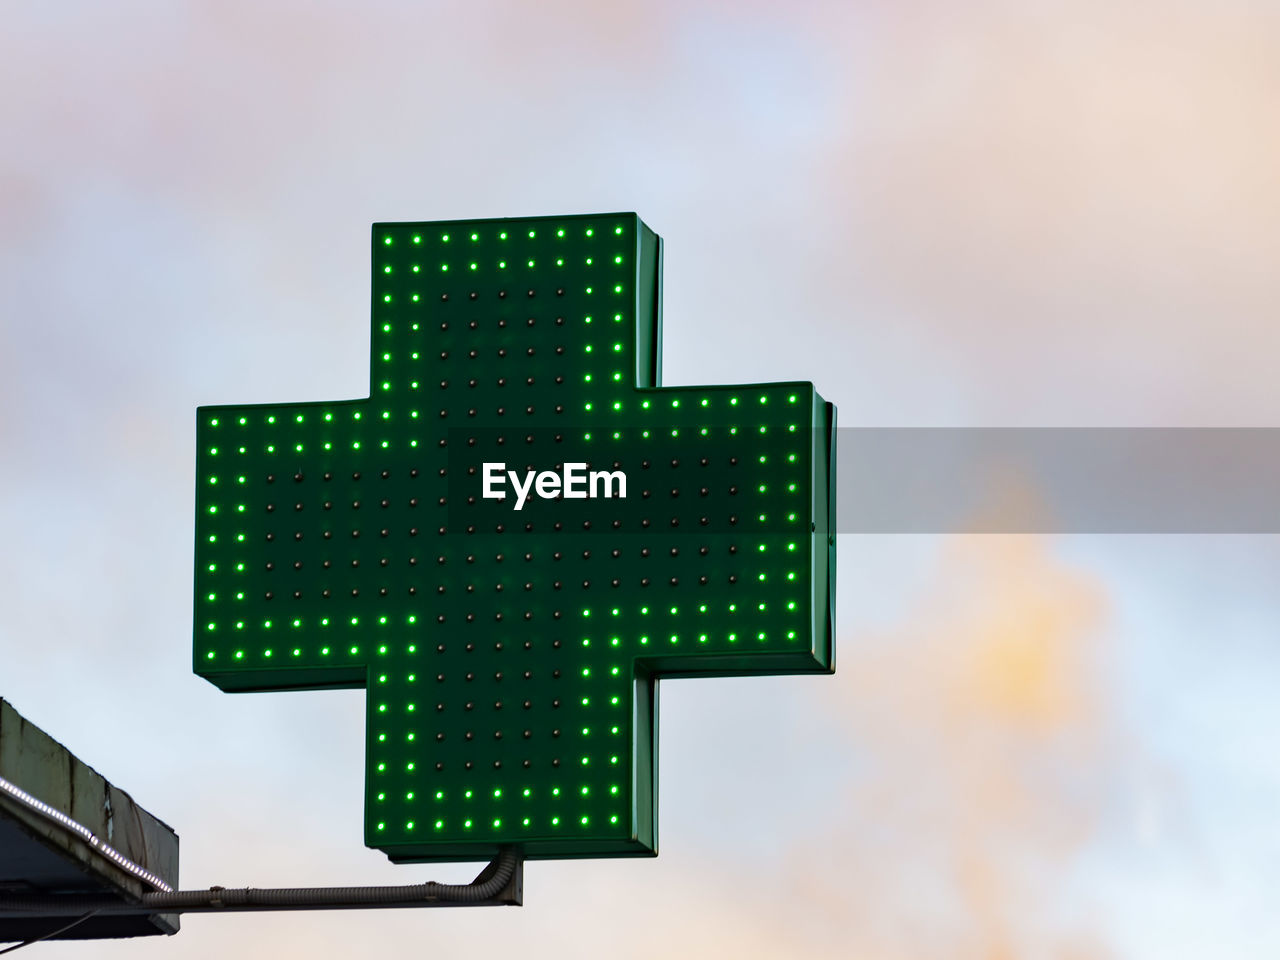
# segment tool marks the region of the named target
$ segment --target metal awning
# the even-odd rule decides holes
[[[27,721],[8,703],[0,699],[0,894],[37,897],[94,895],[123,903],[134,902],[144,894],[177,885],[179,842],[175,832],[34,725]],[[171,915],[119,915],[103,913],[92,916],[54,936],[59,939],[112,938],[176,933],[179,919]],[[0,942],[43,938],[67,926],[78,917],[37,911],[0,910]]]

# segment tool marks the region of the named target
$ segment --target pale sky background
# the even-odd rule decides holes
[[[666,239],[665,383],[812,379],[850,426],[1279,426],[1280,4],[1255,0],[770,2],[197,2],[2,3],[0,36],[0,693],[182,834],[182,886],[398,883],[467,878],[471,867],[394,866],[361,846],[362,693],[227,696],[189,672],[195,406],[366,396],[370,222],[635,210]],[[51,958],[491,957],[678,957],[1032,960],[1271,958],[1280,953],[1280,759],[1276,759],[1280,546],[1276,537],[844,537],[840,544],[838,675],[663,683],[661,707],[661,857],[530,864],[524,909],[190,917],[175,939],[33,947]]]

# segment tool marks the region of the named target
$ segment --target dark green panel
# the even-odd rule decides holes
[[[200,408],[198,417],[195,671],[229,692],[368,686],[366,842],[397,860],[481,859],[514,842],[530,857],[649,855],[656,851],[656,677],[827,672],[832,668],[833,483],[834,410],[806,383],[660,388],[660,241],[633,213],[581,217],[374,225],[371,398],[356,401]],[[485,462],[557,472],[567,462],[626,474],[627,497],[498,501],[481,496]]]

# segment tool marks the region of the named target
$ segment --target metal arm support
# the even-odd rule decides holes
[[[522,905],[523,890],[523,856],[513,848],[505,848],[470,884],[444,884],[433,882],[408,886],[259,889],[214,887],[204,890],[146,893],[134,901],[93,895],[0,895],[0,913],[33,914],[43,916],[72,916],[93,912],[106,915],[141,914],[176,914],[200,912],[264,912],[290,910],[372,909],[421,907]]]

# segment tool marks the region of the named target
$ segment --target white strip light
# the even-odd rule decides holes
[[[0,792],[67,829],[126,872],[142,880],[163,893],[173,892],[173,888],[156,875],[125,857],[115,849],[101,840],[86,827],[49,805],[41,801],[4,778],[0,776]]]

